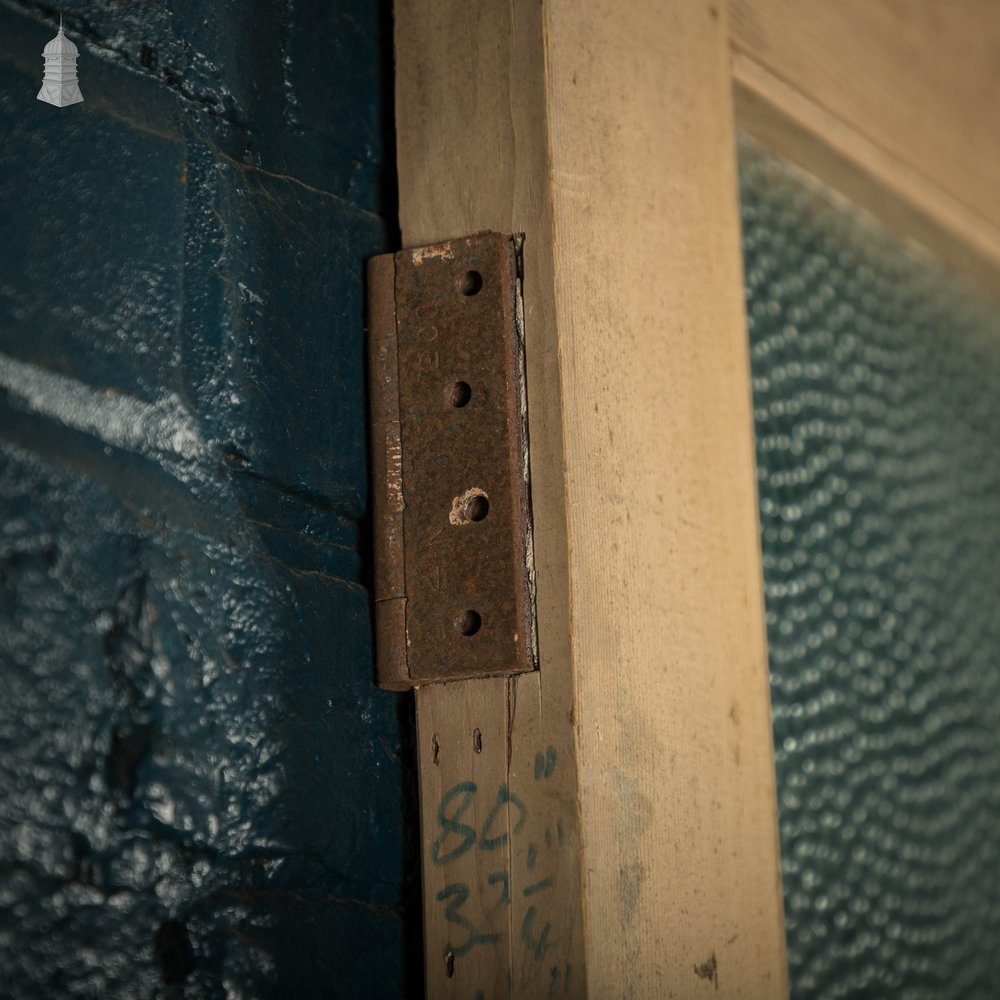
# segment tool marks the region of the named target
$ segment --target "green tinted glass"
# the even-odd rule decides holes
[[[740,175],[786,916],[793,997],[992,997],[1000,995],[1000,403],[1000,309],[929,258],[782,161],[742,140]]]

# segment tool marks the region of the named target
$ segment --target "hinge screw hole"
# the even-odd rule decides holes
[[[469,498],[465,508],[465,512],[469,520],[473,522],[479,522],[485,519],[489,511],[489,502],[486,496],[482,495],[474,495]]]
[[[470,385],[463,381],[458,381],[448,389],[446,395],[448,403],[452,406],[458,408],[466,406],[471,399],[472,394]]]
[[[481,617],[475,610],[466,610],[457,615],[453,623],[456,631],[465,636],[471,636],[476,634],[480,630],[482,623]]]
[[[478,271],[470,270],[461,275],[458,280],[458,288],[461,293],[466,296],[472,296],[478,293],[481,289],[483,285],[483,280],[482,276]]]
[[[482,522],[487,516],[490,509],[490,503],[486,493],[477,487],[472,487],[453,499],[448,516],[449,523],[455,526],[463,526],[475,522]]]

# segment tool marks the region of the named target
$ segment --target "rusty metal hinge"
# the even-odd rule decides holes
[[[374,258],[368,264],[369,353],[372,430],[376,653],[378,683],[399,690],[431,682],[520,673],[536,668],[523,350],[517,237],[489,233]]]

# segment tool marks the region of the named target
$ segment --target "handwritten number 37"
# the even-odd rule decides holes
[[[436,899],[441,902],[454,897],[445,910],[445,920],[461,927],[469,934],[466,940],[461,946],[449,946],[446,950],[451,950],[456,958],[461,957],[478,944],[489,944],[500,940],[500,933],[484,933],[477,931],[472,923],[459,912],[469,896],[469,889],[467,885],[460,883],[454,883],[447,886],[438,893]]]

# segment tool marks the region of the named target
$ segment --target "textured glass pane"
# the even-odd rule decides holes
[[[783,162],[745,141],[740,146],[740,171],[783,868],[792,996],[801,997],[993,998],[1000,995],[1000,570],[1000,309],[918,251]]]

